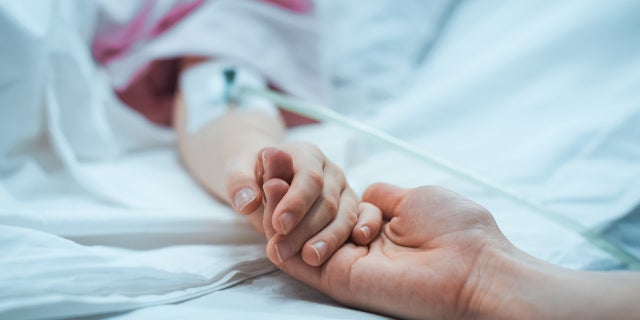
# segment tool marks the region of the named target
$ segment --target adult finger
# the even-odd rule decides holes
[[[394,212],[403,199],[407,196],[409,189],[400,188],[394,185],[383,183],[375,183],[366,189],[362,198],[362,202],[367,202],[379,208],[382,212],[384,219],[390,220],[393,216]]]

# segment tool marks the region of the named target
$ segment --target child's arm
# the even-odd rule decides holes
[[[174,111],[174,119],[173,123],[177,134],[177,144],[182,161],[185,166],[195,179],[212,195],[244,214],[257,213],[251,217],[252,223],[261,230],[262,222],[261,218],[255,218],[259,213],[262,193],[254,175],[255,161],[258,151],[265,147],[282,142],[284,131],[284,125],[281,119],[277,116],[256,110],[241,112],[228,107],[226,112],[208,123],[195,132],[189,132],[188,127],[187,107],[182,91],[177,96]],[[196,58],[183,59],[182,67],[183,71],[205,60]],[[226,188],[226,178],[233,175],[236,189],[231,191]]]
[[[184,165],[199,183],[213,195],[233,207],[236,212],[249,215],[251,223],[258,229],[264,231],[262,199],[262,177],[263,154],[259,151],[268,146],[278,146],[290,154],[291,166],[275,175],[292,184],[286,201],[287,207],[278,210],[273,224],[266,224],[283,235],[288,234],[287,249],[281,249],[281,258],[297,253],[312,235],[317,235],[331,245],[321,248],[327,258],[336,249],[333,244],[338,245],[348,239],[357,220],[357,196],[348,187],[341,170],[326,159],[319,149],[310,144],[294,143],[283,143],[284,124],[279,117],[258,111],[239,111],[229,110],[194,133],[188,132],[185,100],[179,92],[175,108],[174,125],[177,131],[179,151]],[[203,60],[191,59],[184,62],[184,69]],[[309,259],[308,263],[319,263],[323,258],[319,260]]]

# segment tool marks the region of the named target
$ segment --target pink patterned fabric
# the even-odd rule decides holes
[[[102,64],[106,64],[129,50],[131,46],[143,37],[143,28],[144,24],[148,19],[155,1],[147,1],[132,20],[121,29],[112,30],[104,35],[100,35],[94,39],[92,46],[92,53],[95,60]]]
[[[270,3],[276,5],[294,12],[301,13],[309,13],[312,9],[312,3],[307,0],[261,0],[264,2]]]
[[[185,3],[178,3],[166,13],[157,21],[153,21],[152,10],[156,4],[156,0],[147,0],[133,18],[126,24],[119,27],[111,28],[94,39],[92,46],[92,52],[95,60],[102,64],[106,64],[124,54],[141,41],[146,40],[148,41],[162,34],[188,15],[202,4],[204,0],[197,0]],[[146,27],[151,24],[152,28]]]
[[[147,0],[128,23],[123,25],[109,28],[95,38],[92,47],[92,52],[95,60],[105,65],[121,57],[142,43],[151,41],[164,33],[195,10],[202,4],[204,0],[198,0],[176,4],[165,13],[159,19],[153,16],[153,9],[157,4],[156,0]],[[116,95],[126,104],[143,115],[149,120],[160,125],[167,126],[171,125],[173,99],[177,86],[178,68],[176,59],[154,61],[141,66],[126,88],[116,89]]]
[[[111,2],[105,0],[104,11],[98,19],[97,31],[92,44],[92,53],[96,61],[106,66],[115,78],[112,82],[117,95],[122,101],[154,123],[165,126],[171,125],[174,100],[178,87],[179,66],[180,56],[199,56],[214,57],[216,53],[195,52],[182,48],[190,46],[189,42],[211,43],[211,47],[215,46],[215,40],[224,35],[219,32],[226,33],[237,25],[242,26],[250,22],[255,24],[263,21],[261,17],[248,14],[242,19],[219,22],[227,18],[220,16],[211,19],[209,15],[201,15],[190,20],[189,16],[198,9],[209,10],[222,1],[186,0],[143,0],[139,2],[132,1],[122,5],[127,7],[117,7]],[[260,2],[279,7],[294,15],[307,15],[314,9],[310,0],[258,0],[253,4],[239,0],[236,6],[258,7]],[[156,43],[161,41],[163,48],[168,48],[167,41],[176,43],[171,54],[156,53]],[[256,32],[283,32],[278,21],[273,27],[266,25]],[[175,31],[174,27],[180,23],[203,28]],[[234,2],[226,1],[224,6],[236,5]],[[300,39],[292,39],[290,43],[300,43]],[[122,16],[122,12],[127,12],[129,16]],[[294,63],[295,59],[291,59],[287,64]],[[250,21],[244,19],[258,19]]]
[[[178,68],[176,59],[169,59],[165,60],[157,60],[142,66],[131,80],[127,87],[120,89],[116,89],[117,96],[126,104],[143,115],[149,120],[157,124],[167,126],[171,125],[173,99],[177,86]],[[93,56],[100,64],[107,64],[125,54],[138,44],[150,41],[164,33],[199,7],[205,0],[198,0],[176,4],[172,7],[158,19],[154,20],[152,13],[157,0],[147,0],[129,23],[119,29],[115,29],[113,33],[108,33],[104,36],[95,38],[92,48]]]
[[[197,0],[190,3],[185,3],[179,4],[172,8],[156,25],[150,32],[150,36],[154,38],[162,34],[188,15],[202,4],[204,0]]]

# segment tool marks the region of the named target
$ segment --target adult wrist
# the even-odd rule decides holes
[[[547,289],[546,285],[552,276],[558,276],[553,271],[556,267],[533,257],[515,247],[506,240],[502,243],[488,245],[479,256],[469,276],[468,283],[468,297],[464,312],[466,317],[474,319],[525,319],[529,318],[536,319],[544,318],[544,296]]]

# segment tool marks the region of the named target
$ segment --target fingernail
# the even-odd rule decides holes
[[[364,235],[365,236],[365,240],[368,240],[370,235],[370,228],[367,226],[362,226],[359,228]]]
[[[328,250],[328,247],[325,241],[318,241],[312,244],[312,248],[314,251],[317,257],[318,261],[322,261],[323,258],[326,254]]]
[[[250,188],[246,187],[241,189],[235,194],[234,199],[234,205],[238,210],[242,210],[247,205],[256,198],[255,194]]]
[[[279,218],[281,226],[283,232],[288,233],[293,226],[294,224],[294,218],[292,214],[290,213],[284,213]]]
[[[287,241],[280,241],[275,247],[276,254],[278,259],[281,264],[293,254],[292,251],[291,247]]]

